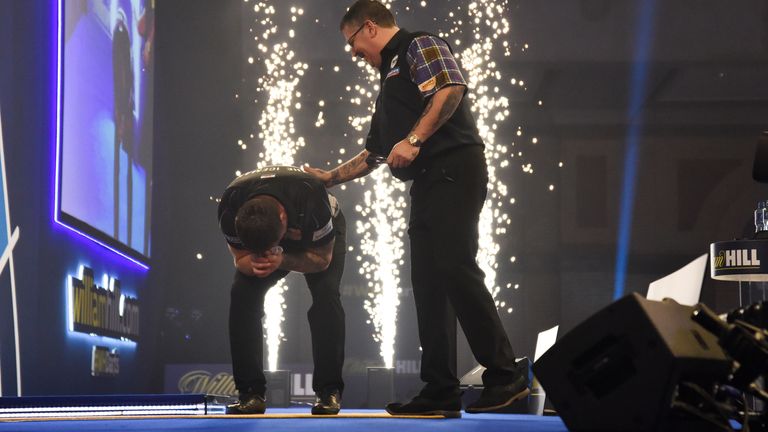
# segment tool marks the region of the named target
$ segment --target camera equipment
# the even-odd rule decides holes
[[[746,403],[746,394],[768,403],[768,394],[755,383],[760,378],[765,376],[768,371],[768,332],[764,327],[766,320],[765,303],[757,303],[746,308],[738,309],[729,314],[727,321],[723,321],[711,310],[703,304],[697,305],[692,317],[694,321],[716,336],[720,345],[733,362],[733,372],[726,381],[718,384],[714,391],[715,400],[719,401],[723,416],[730,413],[732,419],[741,421],[743,431],[756,430],[765,430],[768,425],[768,416],[765,410],[750,413]],[[734,414],[738,415],[740,419],[735,418]],[[741,401],[736,400],[741,396]]]

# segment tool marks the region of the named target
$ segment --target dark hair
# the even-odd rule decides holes
[[[247,201],[241,206],[236,215],[235,222],[235,227],[237,235],[244,246],[252,252],[261,253],[280,241],[283,227],[280,217],[279,207],[276,201],[270,197],[264,196],[258,196]]]
[[[343,17],[340,23],[340,30],[343,30],[346,25],[354,25],[358,26],[367,20],[372,21],[381,27],[390,28],[396,25],[394,17],[387,7],[378,1],[374,0],[357,0],[348,10]]]

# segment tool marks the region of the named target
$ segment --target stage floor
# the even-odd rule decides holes
[[[268,415],[239,417],[218,415],[210,416],[161,417],[124,417],[54,420],[5,420],[0,423],[0,431],[28,432],[51,431],[85,431],[89,432],[136,431],[150,432],[157,431],[184,431],[229,432],[252,431],[287,432],[323,431],[376,432],[408,432],[431,431],[472,432],[503,431],[568,432],[559,417],[546,417],[512,414],[464,414],[460,419],[431,418],[427,419],[395,418],[380,410],[342,410],[343,416],[330,416],[326,417],[310,416],[308,408],[290,408],[286,409],[268,409]]]

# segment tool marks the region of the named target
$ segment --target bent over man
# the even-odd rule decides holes
[[[227,407],[227,412],[233,414],[259,414],[265,412],[266,381],[263,364],[263,331],[264,301],[267,291],[290,272],[303,273],[312,296],[312,305],[308,312],[314,364],[313,387],[317,397],[311,414],[338,414],[343,390],[342,369],[344,358],[345,318],[339,291],[345,256],[345,221],[335,198],[326,191],[324,185],[299,168],[290,166],[269,166],[245,174],[237,178],[226,188],[218,208],[218,221],[234,260],[235,271],[231,291],[231,302],[229,314],[229,333],[234,379],[240,402]]]

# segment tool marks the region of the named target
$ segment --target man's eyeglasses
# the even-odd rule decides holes
[[[353,47],[354,41],[358,33],[364,28],[368,21],[364,21],[356,31],[351,35],[347,41],[347,44],[351,47]]]

